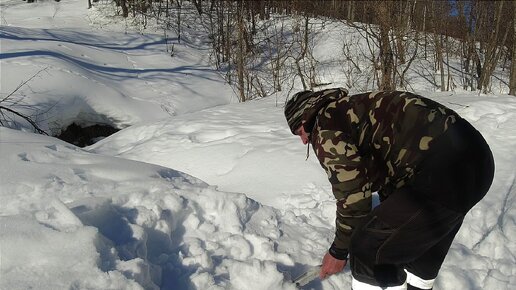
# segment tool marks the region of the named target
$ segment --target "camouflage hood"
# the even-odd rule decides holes
[[[348,95],[348,91],[343,88],[333,88],[316,92],[310,91],[305,91],[297,93],[290,99],[287,102],[285,108],[285,117],[292,133],[295,134],[295,132],[301,125],[304,120],[304,128],[307,133],[311,132],[315,123],[317,112],[328,104]]]

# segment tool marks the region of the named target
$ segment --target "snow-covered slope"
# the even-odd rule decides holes
[[[242,192],[262,203],[284,210],[307,216],[306,224],[325,228],[330,236],[335,216],[333,201],[325,174],[313,156],[304,162],[306,150],[297,137],[291,136],[283,121],[282,108],[275,107],[275,100],[271,98],[249,103],[229,105],[175,117],[170,120],[128,128],[90,147],[93,152],[149,162],[185,171],[227,191]],[[492,148],[496,164],[495,180],[489,194],[468,215],[437,280],[437,289],[493,289],[508,287],[513,284],[515,243],[511,238],[515,236],[514,184],[516,177],[516,157],[514,153],[516,146],[516,98],[509,96],[477,96],[470,94],[458,94],[454,95],[434,93],[427,95],[454,109],[481,131]]]
[[[51,137],[31,134],[27,125],[22,131],[0,127],[0,289],[295,289],[289,280],[306,269],[319,263],[333,237],[335,206],[325,174],[312,153],[306,162],[306,147],[289,132],[282,115],[284,94],[242,104],[231,104],[232,90],[206,62],[207,51],[184,44],[176,44],[174,58],[168,55],[161,31],[141,34],[94,9],[86,10],[86,2],[77,0],[40,2],[33,4],[12,0],[2,2],[1,50],[0,59],[2,98],[34,74],[40,72],[14,95],[21,103],[21,109],[38,106],[47,111],[36,120],[45,128],[59,128],[72,121],[111,123],[120,127],[131,126],[84,150]],[[483,133],[495,154],[496,176],[490,192],[467,216],[433,289],[511,289],[516,286],[515,199],[516,159],[516,98],[505,95],[479,95],[470,92],[444,93],[425,92],[426,87],[413,84],[418,91],[454,109]],[[322,281],[316,280],[303,289],[350,289],[349,270]],[[315,55],[331,55],[336,49],[335,37],[321,36]],[[338,67],[329,68],[332,79],[338,79]]]
[[[91,11],[90,15],[77,1],[37,3],[33,5],[11,1],[3,5],[2,16],[8,24],[0,27],[2,53],[0,57],[1,65],[2,93],[6,95],[14,91],[22,82],[34,77],[27,84],[21,87],[11,99],[22,103],[15,109],[27,115],[37,113],[35,119],[43,129],[56,133],[73,122],[83,125],[102,123],[122,128],[144,121],[154,120],[201,109],[229,103],[233,96],[232,90],[218,73],[209,66],[205,50],[192,48],[185,44],[175,44],[174,58],[167,53],[167,45],[175,39],[165,39],[158,31],[143,35],[137,32],[123,31],[104,31],[88,26],[87,16],[100,12]],[[35,11],[37,16],[26,19],[20,15],[32,15]],[[59,12],[50,17],[53,5]],[[39,108],[36,112],[28,109]]]

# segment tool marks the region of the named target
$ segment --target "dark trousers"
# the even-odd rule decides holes
[[[412,180],[408,185],[393,191],[391,195],[372,211],[364,225],[354,231],[351,242],[350,253],[350,262],[353,278],[366,284],[384,287],[402,285],[406,279],[405,270],[427,281],[435,278],[458,230],[466,214],[487,192],[492,182],[494,171],[494,163],[491,151],[480,133],[464,120],[460,119],[441,136],[434,140],[427,157],[421,164]],[[420,289],[413,287],[408,289]]]

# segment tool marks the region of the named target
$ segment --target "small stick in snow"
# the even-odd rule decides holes
[[[309,283],[318,277],[319,277],[320,269],[321,269],[321,265],[319,265],[311,268],[296,278],[292,281],[297,287],[303,286]]]

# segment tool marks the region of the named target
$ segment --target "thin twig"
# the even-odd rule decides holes
[[[7,111],[24,119],[28,122],[34,127],[35,131],[41,134],[50,135],[43,130],[32,120],[30,116],[27,116],[12,109],[2,105],[0,105],[0,114],[2,117],[1,119],[7,122],[8,120],[7,116],[5,115],[3,111]],[[43,71],[48,68],[43,68],[26,80],[24,81],[5,97],[1,101],[0,99],[0,104],[7,103],[11,106],[19,104],[22,100],[21,99],[12,101],[10,98],[14,95],[17,91],[28,83]],[[3,127],[4,122],[0,121],[0,123]]]
[[[30,123],[38,133],[46,135],[49,135],[45,131],[40,128],[39,127],[35,122],[31,120],[31,118],[22,114],[11,109],[0,105],[0,110],[5,110],[21,117]]]
[[[29,82],[34,78],[40,73],[45,70],[47,70],[48,67],[42,69],[36,73],[28,79],[24,81],[19,85],[18,86],[15,90],[10,93],[3,99],[0,102],[1,103],[8,99],[9,98],[15,93],[22,87]]]

